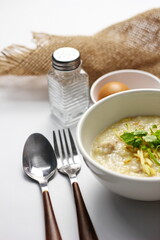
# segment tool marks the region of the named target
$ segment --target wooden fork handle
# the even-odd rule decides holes
[[[49,194],[49,192],[47,191],[45,191],[41,194],[43,194],[44,212],[45,216],[45,226],[46,236],[46,240],[62,240],[57,223],[52,206],[51,200]]]
[[[98,238],[91,220],[85,205],[81,192],[79,186],[77,182],[73,182],[72,184],[74,195],[76,206],[77,216],[78,220],[78,224],[80,240],[98,240]]]

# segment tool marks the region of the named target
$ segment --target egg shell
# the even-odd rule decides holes
[[[99,92],[98,97],[99,100],[112,94],[123,91],[128,90],[129,90],[128,86],[121,82],[115,81],[111,81],[113,82],[108,82],[108,83],[101,87]]]

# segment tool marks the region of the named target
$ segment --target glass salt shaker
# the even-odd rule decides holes
[[[81,67],[81,60],[79,51],[76,49],[68,47],[63,47],[65,48],[60,48],[55,51],[52,55],[52,69],[48,73],[48,85],[49,99],[51,111],[51,114],[58,119],[62,126],[68,127],[72,125],[78,121],[80,117],[87,109],[89,105],[89,82],[88,75]]]

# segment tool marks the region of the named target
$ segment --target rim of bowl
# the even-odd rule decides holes
[[[91,157],[85,150],[82,143],[81,144],[81,139],[80,134],[83,123],[92,110],[104,102],[107,101],[112,98],[118,97],[119,95],[123,95],[138,92],[159,92],[160,94],[160,89],[148,88],[141,88],[139,89],[132,89],[125,91],[116,93],[109,96],[100,100],[91,106],[82,116],[78,123],[76,130],[76,138],[78,146],[80,150],[80,151],[85,158],[87,158],[90,163],[104,172],[117,177],[135,181],[136,181],[155,182],[160,181],[160,176],[150,177],[144,177],[132,176],[120,173],[106,168],[101,165],[91,158]]]
[[[152,77],[157,83],[160,83],[160,79],[156,76],[151,73],[141,70],[131,69],[122,69],[120,70],[116,70],[105,74],[101,76],[96,80],[95,81],[92,85],[90,89],[90,97],[91,99],[94,104],[98,102],[98,101],[95,100],[93,92],[94,92],[94,90],[99,83],[100,82],[105,78],[115,74],[117,73],[126,72],[131,72],[138,73]],[[149,89],[151,88],[146,88]],[[126,91],[128,91],[127,89]]]

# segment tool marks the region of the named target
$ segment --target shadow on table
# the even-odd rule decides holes
[[[95,214],[98,220],[98,228],[101,235],[101,240],[160,240],[160,201],[151,201],[149,202],[133,200],[125,198],[110,192],[111,191],[101,191],[96,196],[97,206],[95,210]]]
[[[7,99],[9,101],[41,101],[48,101],[48,92],[46,88],[42,89],[1,89],[0,92],[0,99]]]
[[[29,101],[27,100],[33,101],[44,100],[48,100],[48,92],[47,79],[46,75],[38,76],[17,76],[8,75],[4,76],[0,76],[0,98],[4,98],[8,100],[21,101]]]

